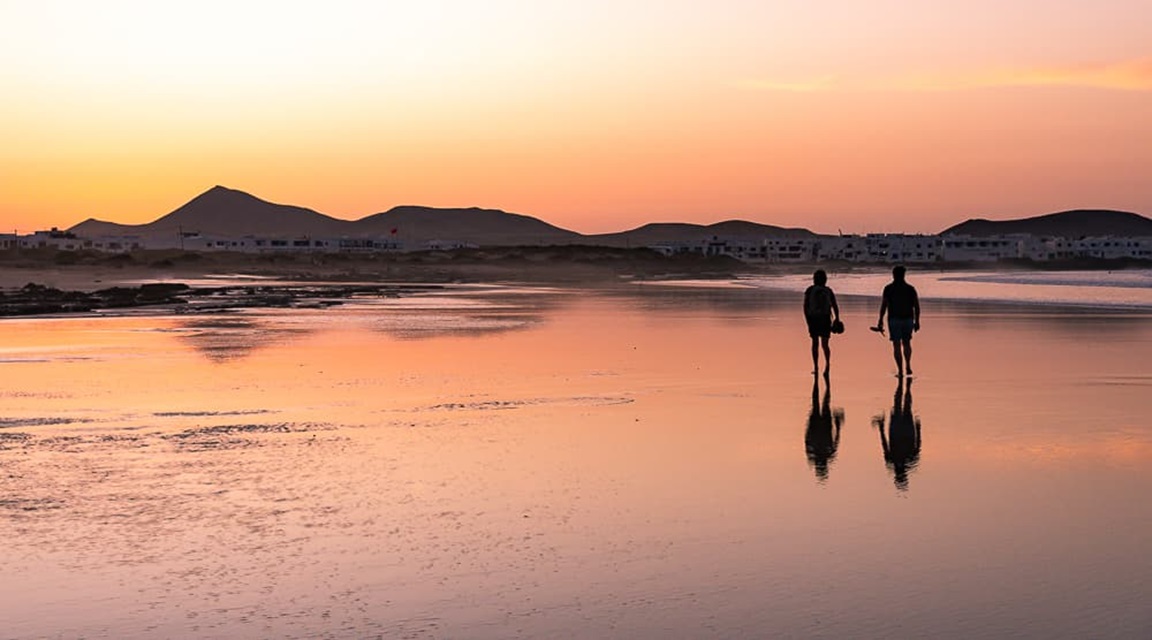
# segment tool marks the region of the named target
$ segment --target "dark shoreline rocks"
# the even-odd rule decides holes
[[[415,293],[443,288],[438,285],[363,285],[245,285],[194,288],[182,283],[150,283],[132,287],[119,286],[88,292],[62,290],[35,283],[29,283],[17,290],[0,290],[0,317],[89,313],[106,310],[148,307],[165,308],[175,313],[213,312],[244,308],[272,307],[293,308],[327,308],[357,297],[398,297],[403,293]]]

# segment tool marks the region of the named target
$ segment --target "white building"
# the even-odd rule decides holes
[[[1002,236],[983,236],[977,237],[965,235],[950,235],[943,236],[943,260],[951,262],[992,262],[1004,259],[1017,259],[1026,257],[1026,249],[1030,239],[1035,237],[1025,234],[1017,234]]]
[[[194,232],[185,232],[174,236],[144,238],[132,236],[102,237],[84,238],[80,248],[108,252],[119,252],[144,249],[158,250],[173,249],[192,251],[226,251],[246,253],[294,252],[324,252],[328,253],[345,252],[402,251],[404,245],[395,239],[382,237],[358,238],[269,237],[251,235],[239,237],[206,235]]]
[[[431,251],[444,251],[460,249],[476,249],[480,246],[472,243],[457,241],[449,241],[437,239],[427,241],[424,245],[424,248]]]
[[[1085,237],[1071,242],[1072,252],[1076,257],[1104,259],[1123,259],[1127,258],[1146,259],[1152,259],[1152,238],[1142,237],[1127,237],[1103,236],[1101,237]]]
[[[944,259],[950,261],[993,262],[1006,259],[1026,259],[1041,262],[1076,259],[1102,259],[1106,260],[1127,259],[1152,259],[1152,238],[1107,236],[1070,239],[1056,236],[1040,237],[1027,234],[1012,234],[999,236],[984,236],[950,235],[944,237]]]
[[[852,235],[830,236],[820,240],[819,258],[827,260],[840,260],[853,262],[918,263],[929,263],[941,260],[941,241],[939,236],[929,235],[885,234],[869,234],[864,236]]]

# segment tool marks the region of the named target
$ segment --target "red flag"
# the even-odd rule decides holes
[[[392,228],[391,230],[391,234],[394,235],[395,235],[398,233],[398,229],[396,228]]]

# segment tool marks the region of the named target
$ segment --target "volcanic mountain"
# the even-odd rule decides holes
[[[618,247],[641,247],[666,242],[701,242],[716,237],[727,240],[742,239],[757,242],[767,238],[814,238],[818,235],[804,228],[787,228],[735,219],[708,225],[681,223],[653,223],[619,233],[586,235],[560,228],[533,217],[494,209],[400,206],[356,220],[342,220],[302,207],[271,203],[241,191],[216,185],[165,216],[146,224],[126,225],[89,218],[68,230],[83,237],[134,236],[145,238],[173,238],[182,232],[224,237],[261,236],[269,238],[338,237],[393,237],[410,247],[419,247],[432,240],[490,246],[585,244]],[[1108,235],[1152,237],[1152,220],[1139,214],[1112,210],[1072,210],[1029,218],[1000,221],[972,219],[944,230],[942,234],[990,235],[1027,234],[1073,238]]]
[[[797,228],[787,228],[739,220],[730,220],[708,225],[681,223],[652,223],[627,231],[618,233],[587,236],[588,244],[619,247],[630,246],[646,246],[666,242],[692,242],[705,241],[714,237],[726,239],[743,238],[759,240],[766,238],[813,238],[817,235],[807,229]]]
[[[536,244],[567,244],[579,242],[583,236],[551,225],[532,217],[495,210],[473,208],[451,209],[411,206],[401,206],[354,221],[342,220],[305,208],[267,202],[242,191],[216,186],[163,217],[146,224],[126,225],[92,219],[87,220],[69,229],[72,233],[86,237],[128,235],[148,238],[173,237],[180,233],[198,233],[211,236],[239,237],[248,235],[285,238],[300,237],[341,237],[394,236],[407,243],[422,243],[433,240],[491,245]]]
[[[584,235],[557,227],[533,217],[491,209],[473,208],[451,209],[407,205],[395,207],[387,211],[368,216],[353,223],[358,235],[379,236],[394,235],[404,242],[427,242],[433,240],[467,242],[482,246],[543,245],[581,243]]]
[[[940,235],[959,235],[984,236],[1014,234],[1031,234],[1037,236],[1056,236],[1071,238],[1112,235],[1117,236],[1152,236],[1152,220],[1136,213],[1112,210],[1072,210],[1021,219],[998,221],[983,219],[971,219],[944,230]]]
[[[152,222],[138,225],[126,225],[89,219],[68,230],[81,236],[120,235],[135,235],[147,237],[174,236],[181,232],[225,236],[264,235],[285,236],[336,236],[347,234],[351,223],[328,216],[307,208],[270,203],[244,192],[219,186],[215,186],[172,212]]]

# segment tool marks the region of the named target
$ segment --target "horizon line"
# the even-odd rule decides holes
[[[174,209],[148,222],[138,223],[124,223],[90,217],[62,229],[68,231],[84,223],[93,222],[122,226],[141,227],[153,224],[178,211],[197,199],[217,190],[240,194],[270,205],[302,209],[339,222],[354,224],[372,216],[386,214],[398,209],[407,207],[443,211],[458,211],[469,210],[490,211],[527,217],[564,231],[587,237],[620,234],[638,230],[650,225],[682,225],[706,228],[726,223],[744,223],[775,227],[783,230],[808,232],[817,235],[829,236],[887,234],[918,235],[939,235],[948,229],[969,222],[979,222],[1006,223],[1031,220],[1048,216],[1081,211],[1113,212],[1134,215],[1152,221],[1150,217],[1140,212],[1102,207],[1078,207],[1014,218],[1000,219],[981,217],[971,217],[952,224],[940,231],[913,233],[898,231],[884,231],[850,232],[845,234],[840,227],[834,232],[818,232],[806,227],[792,227],[742,218],[728,218],[708,223],[676,221],[649,221],[634,227],[622,230],[597,233],[586,233],[558,226],[536,215],[477,205],[457,206],[438,206],[415,204],[396,204],[385,210],[365,214],[357,218],[341,218],[303,205],[275,202],[265,199],[250,192],[216,183],[213,187],[199,193]],[[14,229],[15,233],[19,234],[19,229]],[[30,233],[46,230],[39,229]]]

